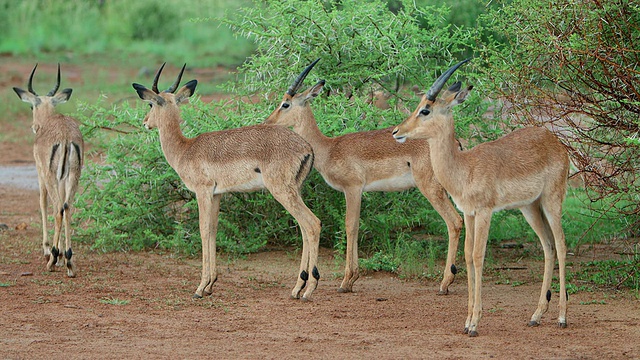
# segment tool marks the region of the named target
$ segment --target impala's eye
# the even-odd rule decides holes
[[[149,107],[152,108],[152,104],[150,103],[148,103]]]
[[[285,102],[283,103],[282,103],[281,107],[286,109],[287,108],[291,105],[290,104]]]
[[[421,115],[426,116],[430,114],[430,110],[425,108],[426,109],[422,109],[420,112]]]

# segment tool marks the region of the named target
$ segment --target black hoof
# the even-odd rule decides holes
[[[351,290],[340,287],[337,291],[339,293],[348,293],[352,292]]]
[[[567,323],[565,322],[559,322],[558,324],[559,328],[567,328]]]
[[[469,337],[476,337],[478,336],[478,332],[476,331],[469,331]]]
[[[204,297],[196,293],[191,297],[194,299],[201,299]]]
[[[533,321],[533,320],[529,322],[528,325],[530,327],[536,327],[540,325],[540,323],[536,321]]]
[[[448,293],[448,289],[446,290],[439,290],[437,294],[438,295],[448,295],[449,291]]]
[[[469,329],[466,327],[465,327],[463,332],[464,334],[468,334],[469,333]]]

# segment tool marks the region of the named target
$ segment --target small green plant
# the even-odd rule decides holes
[[[0,282],[0,287],[8,287],[13,286],[15,285],[15,281],[10,281],[12,282]]]
[[[101,303],[109,305],[114,305],[121,306],[126,305],[130,303],[130,300],[124,300],[116,298],[110,297],[106,297],[99,300]]]
[[[359,259],[359,264],[363,269],[371,271],[384,271],[394,273],[398,270],[399,265],[397,261],[389,254],[384,253],[381,251],[377,251],[371,258],[365,259]]]

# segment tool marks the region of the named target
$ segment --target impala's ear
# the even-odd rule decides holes
[[[13,87],[13,89],[21,100],[24,102],[30,103],[33,107],[39,103],[37,96],[31,93],[16,87]]]
[[[165,100],[157,94],[140,84],[134,83],[132,85],[141,99],[150,103],[162,106],[165,102]]]
[[[52,97],[52,103],[54,106],[61,103],[67,102],[71,96],[72,92],[72,89],[68,88],[66,88]]]
[[[184,101],[186,100],[194,94],[196,86],[197,86],[197,80],[191,80],[179,89],[176,93],[176,103],[179,104]]]
[[[305,96],[305,101],[307,101],[311,100],[316,97],[320,94],[325,84],[325,80],[320,80],[320,81],[307,90],[307,92]]]
[[[465,101],[473,87],[471,84],[470,86],[465,89],[460,91],[455,94],[455,97],[451,105],[452,106],[463,103]]]

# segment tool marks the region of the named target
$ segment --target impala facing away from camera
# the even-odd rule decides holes
[[[83,162],[83,138],[77,121],[70,117],[55,112],[55,106],[68,101],[73,89],[67,88],[57,94],[60,84],[60,67],[58,63],[57,80],[53,89],[44,96],[37,95],[32,86],[33,77],[37,67],[36,63],[31,73],[27,84],[28,91],[15,87],[13,89],[21,100],[30,104],[33,112],[33,120],[32,129],[35,134],[34,149],[34,156],[38,177],[40,195],[39,199],[42,222],[43,245],[44,255],[47,260],[47,270],[53,271],[59,257],[64,256],[68,277],[75,277],[75,266],[72,261],[71,234],[70,224],[72,212],[73,200],[77,189]],[[47,209],[49,198],[52,202],[54,213],[54,233],[52,244],[47,239]],[[65,234],[65,249],[61,250],[61,234],[63,221]]]

